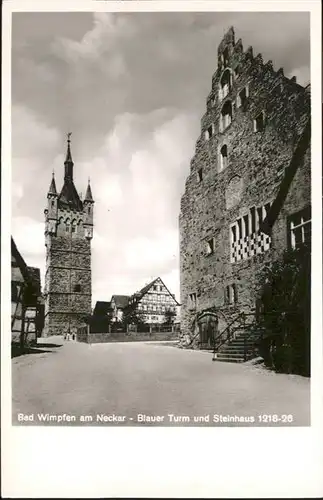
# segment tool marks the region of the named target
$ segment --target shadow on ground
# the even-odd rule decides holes
[[[42,343],[44,344],[39,344],[32,346],[26,347],[22,349],[18,346],[12,346],[11,351],[11,358],[19,357],[20,356],[30,354],[54,353],[57,351],[53,350],[49,350],[48,348],[57,348],[62,346],[62,344],[50,344]]]

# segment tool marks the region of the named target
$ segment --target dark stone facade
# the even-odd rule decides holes
[[[310,153],[309,149],[291,185],[289,193],[270,237],[260,232],[259,228],[277,193],[293,154],[294,149],[310,115],[310,90],[297,84],[294,78],[285,78],[282,68],[275,72],[271,61],[264,63],[260,54],[254,57],[252,47],[244,51],[241,40],[235,42],[234,31],[232,27],[224,37],[218,49],[218,67],[212,78],[212,89],[207,99],[207,110],[201,121],[201,134],[197,141],[195,154],[191,161],[190,170],[181,201],[181,210],[179,218],[180,236],[181,324],[182,334],[192,337],[197,313],[210,309],[219,312],[219,330],[223,329],[239,312],[254,310],[258,291],[257,272],[268,262],[279,257],[288,244],[287,217],[310,204]]]

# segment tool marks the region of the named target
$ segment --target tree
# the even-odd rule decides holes
[[[311,261],[309,248],[305,246],[295,250],[289,250],[285,252],[282,259],[274,262],[263,270],[260,276],[261,287],[260,308],[258,319],[258,325],[262,327],[264,334],[261,349],[266,364],[281,372],[295,373],[310,376],[310,294],[311,290],[310,269]]]
[[[134,304],[132,304],[128,306],[123,310],[122,320],[122,324],[126,327],[130,325],[135,325],[140,327],[141,326],[145,324],[145,318],[142,312],[139,311]]]

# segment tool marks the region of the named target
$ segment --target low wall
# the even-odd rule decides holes
[[[158,332],[154,333],[144,332],[134,332],[128,333],[124,332],[110,333],[88,333],[84,331],[80,331],[77,335],[77,342],[94,343],[123,342],[144,341],[163,341],[178,340],[178,333],[170,332]]]

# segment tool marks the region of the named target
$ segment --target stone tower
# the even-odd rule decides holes
[[[68,134],[67,149],[63,186],[59,194],[56,189],[54,174],[47,194],[47,207],[45,211],[45,242],[46,250],[45,299],[45,320],[44,335],[62,335],[76,332],[76,328],[84,324],[84,318],[91,313],[91,240],[93,236],[93,216],[94,202],[89,182],[83,202],[76,190],[73,179],[73,163],[70,144],[70,134]]]

